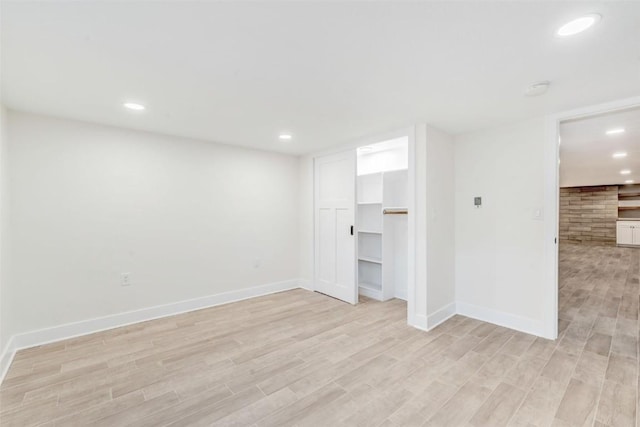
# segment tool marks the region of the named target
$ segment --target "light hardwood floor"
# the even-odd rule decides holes
[[[35,425],[60,426],[198,426],[202,425],[273,426],[413,426],[588,425],[635,426],[638,401],[638,322],[640,250],[566,245],[561,246],[560,338],[553,342],[457,315],[428,334],[406,326],[406,304],[396,300],[381,304],[370,300],[354,307],[315,293],[297,290],[121,328],[19,352],[0,390],[0,423],[3,427]]]

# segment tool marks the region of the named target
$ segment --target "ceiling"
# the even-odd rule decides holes
[[[491,2],[247,2],[49,1],[43,2],[3,1],[1,17],[3,101],[9,108],[125,127],[297,154],[323,149],[346,141],[391,130],[417,122],[427,122],[450,133],[460,133],[560,111],[640,94],[640,2]],[[555,30],[567,21],[590,12],[602,13],[603,21],[582,34],[568,38],[554,37]],[[523,97],[524,88],[538,80],[551,80],[550,91],[541,97]],[[123,110],[121,103],[132,100],[147,105],[147,111],[136,113]],[[288,142],[278,141],[278,132],[291,132],[295,138]]]
[[[561,143],[560,148],[560,187],[587,186],[613,184],[624,184],[626,180],[632,180],[636,183],[640,183],[640,108],[634,108],[565,122],[561,123],[560,128]],[[616,129],[625,129],[624,133],[609,135],[605,132]],[[613,153],[627,152],[627,157],[613,158]],[[632,172],[627,175],[621,175],[620,171],[626,169]]]

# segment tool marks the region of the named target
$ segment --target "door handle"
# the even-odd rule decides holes
[[[354,227],[355,226],[351,225],[350,229],[350,233],[353,237],[354,233]]]

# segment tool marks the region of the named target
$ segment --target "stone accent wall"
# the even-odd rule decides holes
[[[616,245],[616,221],[618,217],[618,186],[596,186],[594,187],[569,187],[560,189],[559,236],[561,242],[567,242],[585,244],[593,244]]]

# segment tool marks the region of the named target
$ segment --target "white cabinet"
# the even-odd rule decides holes
[[[618,245],[636,245],[640,246],[640,221],[618,221],[617,224],[617,241],[616,239]]]

